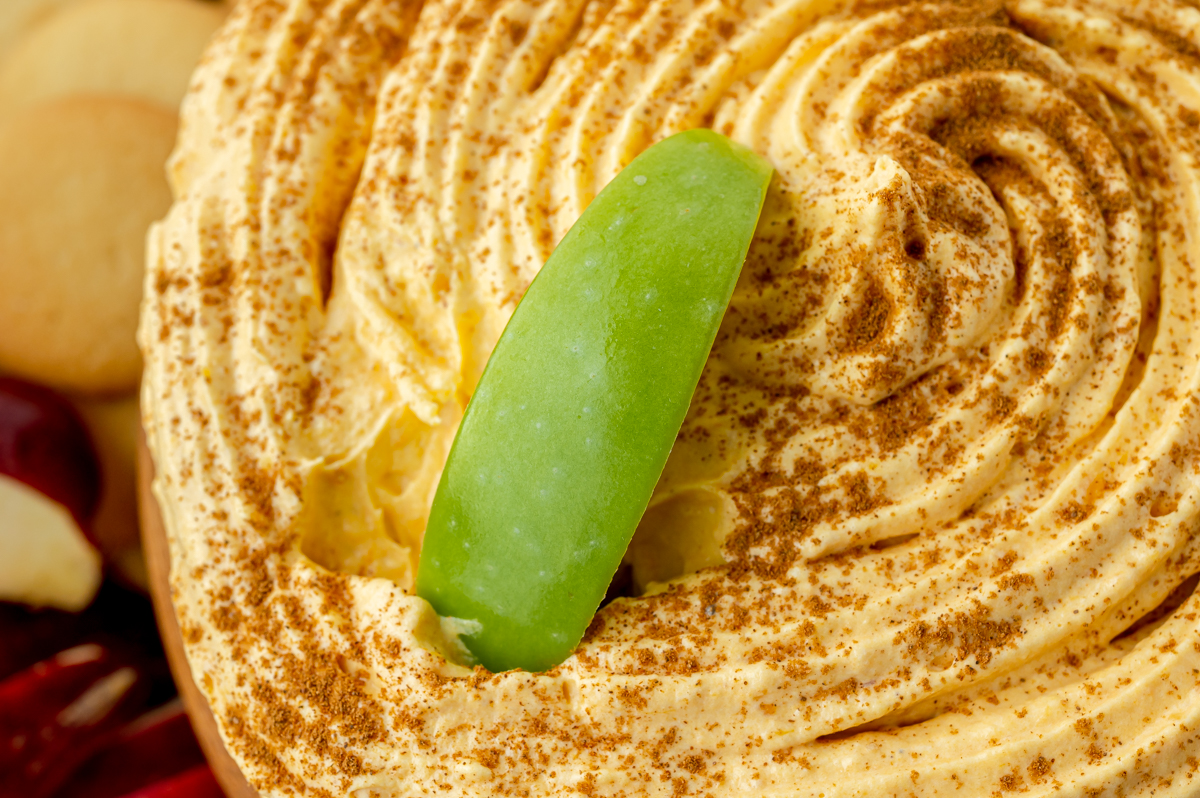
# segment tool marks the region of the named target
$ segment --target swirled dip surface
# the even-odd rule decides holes
[[[146,352],[144,407],[172,551],[174,597],[193,669],[234,756],[265,796],[827,796],[1052,794],[1196,796],[1200,787],[1200,601],[1196,597],[1200,424],[1200,8],[1177,0],[949,3],[725,2],[403,2],[399,0],[250,0],[241,4],[196,75],[171,173],[179,201],[154,233],[141,339]],[[768,156],[778,171],[748,264],[666,473],[627,558],[634,587],[600,612],[575,656],[550,673],[490,673],[461,666],[453,632],[410,592],[425,517],[457,422],[506,319],[552,248],[606,181],[653,140],[708,124]]]

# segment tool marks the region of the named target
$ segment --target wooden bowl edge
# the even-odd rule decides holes
[[[138,506],[142,543],[148,571],[153,607],[169,666],[200,745],[217,780],[229,798],[260,798],[259,794],[251,787],[225,747],[206,699],[194,681],[185,655],[181,631],[172,605],[169,578],[170,559],[167,540],[159,509],[151,488],[154,471],[154,465],[143,434],[139,433],[137,464]]]

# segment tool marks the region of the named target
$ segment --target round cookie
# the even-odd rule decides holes
[[[0,59],[4,58],[17,44],[25,33],[35,26],[45,21],[57,11],[76,0],[0,0]]]
[[[31,30],[0,63],[0,110],[8,114],[32,103],[76,93],[128,94],[177,110],[186,91],[193,70],[208,43],[228,12],[224,5],[196,0],[78,0],[71,6],[53,15]]]
[[[175,141],[176,115],[151,104],[123,98],[78,97],[35,106],[0,123],[0,319],[4,319],[4,334],[0,336],[0,369],[64,390],[98,394],[125,392],[137,386],[141,365],[135,338],[144,267],[144,244],[148,225],[163,216],[172,202],[163,167]]]

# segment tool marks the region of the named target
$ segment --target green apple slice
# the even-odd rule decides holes
[[[546,670],[564,661],[579,642],[598,607],[645,510],[680,429],[748,251],[773,169],[758,155],[710,130],[692,130],[666,139],[643,152],[600,193],[560,243],[526,293],[499,340],[466,411],[438,487],[420,557],[416,591],[440,614],[463,620],[463,643],[488,670]]]

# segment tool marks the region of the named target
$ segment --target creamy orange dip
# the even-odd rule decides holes
[[[263,796],[583,796],[1196,795],[1200,792],[1200,602],[1194,595],[1200,482],[1200,8],[1179,0],[905,2],[403,2],[399,0],[243,0],[195,76],[171,173],[178,202],[153,233],[140,341],[145,351],[144,412],[172,554],[174,599],[193,671],[234,757]],[[667,470],[627,557],[631,588],[601,610],[574,657],[546,674],[466,668],[454,629],[411,592],[423,526],[456,425],[506,320],[552,248],[608,179],[652,142],[693,126],[711,126],[767,156],[778,171],[743,277]]]

